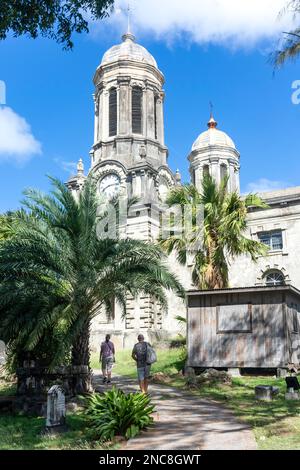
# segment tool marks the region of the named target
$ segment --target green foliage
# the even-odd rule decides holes
[[[83,190],[77,200],[63,183],[51,177],[53,191],[48,195],[32,189],[25,191],[25,199],[23,203],[27,210],[19,213],[13,237],[0,245],[0,337],[6,343],[14,365],[16,354],[29,353],[52,366],[63,364],[72,348],[72,365],[89,365],[89,332],[91,319],[98,314],[101,308],[110,309],[115,298],[123,309],[125,316],[128,294],[135,298],[138,294],[143,293],[152,297],[164,308],[168,305],[165,289],[170,289],[183,296],[184,291],[177,279],[169,272],[161,249],[152,244],[130,239],[109,239],[97,232],[98,223],[105,217],[105,213],[99,215],[99,206],[101,202],[97,195],[96,185],[92,178],[87,179]]]
[[[300,51],[300,27],[298,26],[293,30],[288,32],[284,32],[284,38],[280,43],[280,47],[275,53],[271,55],[271,61],[276,67],[280,67],[285,64],[289,60],[294,60],[299,57]],[[300,0],[288,0],[286,5],[280,13],[280,17],[287,13],[293,13],[294,19],[298,21],[299,25],[300,11]]]
[[[14,232],[15,225],[17,222],[19,212],[12,212],[10,211],[0,215],[0,243],[5,241],[9,239],[13,236]]]
[[[93,20],[99,20],[107,16],[113,7],[114,0],[9,0],[1,0],[0,7],[0,39],[5,39],[10,31],[16,36],[27,35],[32,38],[36,39],[39,35],[51,38],[64,45],[64,48],[69,49],[73,47],[72,37],[74,33],[88,32],[88,16]]]
[[[181,348],[165,348],[167,349],[156,348],[158,361],[151,366],[151,374],[154,374],[158,372],[162,372],[165,374],[177,374],[184,368],[184,362],[182,359],[182,351],[186,348],[179,347]],[[113,369],[113,375],[122,375],[134,378],[137,376],[136,363],[131,356],[131,350],[117,350],[116,355],[116,363]],[[92,368],[99,369],[99,354],[95,353],[92,357],[91,364]]]
[[[228,178],[224,178],[219,186],[212,177],[208,175],[203,180],[201,193],[192,185],[174,188],[170,192],[166,202],[171,207],[179,204],[186,211],[188,207],[192,216],[191,228],[188,232],[175,230],[173,235],[160,241],[161,246],[169,254],[174,250],[177,254],[177,259],[182,264],[186,264],[188,255],[192,255],[194,259],[194,266],[192,276],[194,284],[200,289],[215,289],[228,287],[228,266],[230,259],[243,254],[248,254],[254,262],[258,255],[264,255],[267,251],[266,246],[245,236],[245,232],[247,228],[247,211],[249,207],[267,208],[267,206],[256,194],[250,194],[243,199],[237,192],[231,193],[227,191]],[[199,206],[204,208],[204,219],[198,220]]]
[[[85,398],[85,404],[86,408],[85,412],[96,435],[99,439],[105,441],[112,440],[115,436],[119,435],[129,439],[138,435],[141,430],[153,423],[152,415],[154,408],[148,395],[140,393],[132,393],[126,394],[121,390],[114,387],[103,394],[92,394]]]
[[[112,447],[105,446],[100,442],[94,440],[89,428],[88,422],[85,416],[81,414],[68,414],[67,421],[68,431],[64,433],[53,436],[44,435],[43,431],[45,427],[45,418],[10,415],[3,415],[0,415],[0,450],[107,450]]]

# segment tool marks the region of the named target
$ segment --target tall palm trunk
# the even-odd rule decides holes
[[[72,349],[73,382],[72,386],[74,394],[88,393],[93,390],[92,383],[92,372],[90,368],[90,348],[89,344],[90,334],[90,319],[87,317],[82,326],[81,331],[74,342]]]

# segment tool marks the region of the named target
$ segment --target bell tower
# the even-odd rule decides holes
[[[152,55],[143,47],[137,43],[131,31],[122,36],[122,43],[113,47],[106,52],[94,76],[95,93],[94,97],[95,105],[95,119],[94,142],[91,152],[91,170],[95,173],[99,172],[100,168],[108,170],[108,163],[118,166],[121,185],[126,189],[129,197],[142,197],[145,202],[155,201],[158,197],[157,190],[160,178],[159,173],[162,168],[168,173],[167,184],[172,186],[174,178],[167,165],[168,151],[164,141],[164,115],[163,111],[164,97],[163,85],[164,77]]]
[[[217,123],[211,113],[211,115],[207,125],[209,129],[201,133],[194,143],[189,158],[191,179],[193,183],[201,192],[203,176],[208,173],[215,179],[218,185],[224,177],[228,175],[228,190],[232,192],[240,190],[239,173],[240,166],[239,163],[240,155],[232,139],[224,132],[217,128]]]
[[[137,43],[135,37],[129,30],[123,35],[121,43],[110,48],[104,55],[94,77],[95,92],[94,96],[95,108],[95,118],[94,141],[91,151],[91,167],[90,171],[96,182],[99,193],[106,195],[108,199],[118,194],[129,200],[133,198],[137,201],[127,214],[126,227],[122,226],[122,236],[154,242],[159,237],[160,225],[160,205],[171,187],[179,183],[180,175],[172,173],[168,166],[168,151],[164,139],[164,77],[152,55],[142,46]],[[123,336],[123,345],[132,343],[138,331],[143,331],[146,337],[163,328],[163,313],[154,300],[147,295],[137,300],[128,298],[126,322],[123,321],[116,305],[114,311],[115,318],[111,330],[121,329]]]

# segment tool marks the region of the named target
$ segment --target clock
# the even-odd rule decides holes
[[[158,189],[159,193],[159,197],[162,202],[166,202],[165,201],[168,195],[169,191],[169,187],[167,181],[163,178],[161,178],[159,182],[159,185]]]
[[[111,173],[103,177],[100,182],[99,188],[101,193],[105,194],[107,198],[111,199],[116,196],[117,196],[120,190],[120,178],[115,174]]]

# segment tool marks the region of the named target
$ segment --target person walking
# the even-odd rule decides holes
[[[136,361],[137,369],[137,373],[140,389],[142,393],[148,393],[148,385],[151,368],[151,364],[156,361],[156,356],[154,351],[152,347],[149,343],[145,342],[143,334],[139,334],[137,340],[138,338],[138,343],[134,347],[132,351],[132,358]]]
[[[114,345],[110,340],[110,336],[111,335],[107,334],[104,342],[102,342],[100,350],[100,362],[102,366],[103,382],[104,383],[111,383],[111,378],[113,365],[115,361],[115,349]]]

